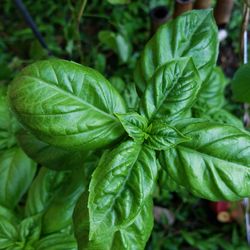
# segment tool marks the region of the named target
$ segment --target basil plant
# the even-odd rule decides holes
[[[95,70],[70,61],[55,59],[39,61],[23,69],[9,86],[8,97],[11,108],[23,128],[18,135],[19,143],[28,156],[43,166],[60,171],[76,171],[79,178],[70,178],[71,182],[82,180],[85,184],[78,199],[73,213],[74,231],[79,250],[101,250],[144,249],[153,227],[153,194],[159,171],[165,171],[171,180],[199,197],[210,200],[238,200],[250,195],[250,134],[244,130],[240,122],[223,109],[223,94],[224,84],[220,77],[221,72],[215,67],[218,51],[217,30],[211,10],[193,10],[160,27],[156,33],[146,45],[138,61],[134,76],[137,93],[129,84],[123,88],[129,88],[133,102],[128,98],[123,97],[124,91],[116,89],[115,82],[111,83],[102,75]],[[51,210],[50,223],[53,224],[53,218],[64,215],[56,206]],[[74,196],[75,187],[66,192],[68,196]]]

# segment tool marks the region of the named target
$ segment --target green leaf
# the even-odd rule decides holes
[[[0,249],[6,249],[9,247],[13,246],[18,236],[17,234],[17,230],[15,226],[7,220],[4,218],[0,218]]]
[[[250,103],[250,92],[249,88],[250,80],[250,63],[243,65],[239,68],[235,74],[235,75],[231,84],[232,84],[232,90],[234,99],[238,101],[243,102]]]
[[[99,41],[110,49],[116,49],[116,34],[114,32],[107,30],[102,30],[98,33],[98,37]]]
[[[165,64],[157,70],[149,81],[149,84],[146,89],[143,96],[141,104],[141,112],[150,120],[154,118],[160,118],[168,120],[174,119],[185,113],[192,105],[196,99],[201,85],[201,81],[199,77],[199,74],[196,69],[191,58],[184,58],[175,60]]]
[[[116,39],[117,52],[120,60],[123,64],[124,63],[128,62],[129,59],[131,54],[132,49],[130,41],[127,38],[120,34],[117,34]]]
[[[111,151],[105,154],[101,159],[98,166],[94,172],[90,184],[88,206],[89,210],[90,232],[90,240],[95,238],[95,235],[111,228],[118,228],[122,226],[126,226],[133,222],[135,218],[143,206],[147,198],[151,195],[157,174],[157,167],[158,167],[155,156],[155,152],[132,141],[126,141]]]
[[[126,85],[122,78],[118,76],[114,76],[110,78],[110,81],[113,86],[114,87],[116,88],[118,92],[122,94],[122,93],[124,90]]]
[[[34,162],[26,156],[20,148],[14,147],[14,148],[0,152],[0,191],[1,189],[0,196],[0,204],[9,208],[14,208],[28,188],[32,181],[36,171],[36,166]]]
[[[115,5],[122,4],[126,4],[130,3],[130,0],[108,0],[108,2]]]
[[[45,166],[48,168],[56,170],[71,170],[81,165],[84,160],[89,153],[81,151],[69,150],[64,149],[54,146],[48,144],[38,139],[33,135],[27,131],[22,130],[17,133],[17,139],[19,144],[27,155],[32,159],[43,166]]]
[[[147,130],[147,134],[149,135],[146,141],[146,145],[154,150],[167,150],[170,148],[174,147],[179,144],[189,140],[191,139],[185,136],[175,128],[171,126],[164,122],[155,120],[150,126],[150,129]]]
[[[75,238],[71,235],[69,235],[65,233],[54,233],[56,234],[52,234],[43,238],[35,245],[35,249],[38,250],[77,250],[77,246]]]
[[[14,213],[9,209],[5,207],[0,205],[0,221],[2,217],[3,218],[7,220],[8,221],[13,224],[17,222],[17,219]]]
[[[136,68],[135,75],[135,81],[140,90],[143,91],[145,87],[158,69],[165,64],[173,60],[182,57],[192,57],[194,61],[195,66],[199,72],[203,82],[209,76],[217,60],[218,48],[218,37],[216,24],[215,24],[212,10],[193,10],[182,15],[176,19],[169,22],[161,26],[145,47]]]
[[[199,118],[203,118],[213,122],[235,126],[235,127],[243,129],[244,128],[242,120],[241,120],[226,110],[225,109],[213,110],[215,109],[206,112],[205,110],[199,111],[201,110],[194,110],[194,113],[195,117]]]
[[[18,124],[16,120],[10,110],[7,101],[6,93],[7,91],[5,87],[1,86],[0,89],[0,150],[7,148],[11,148],[12,146],[16,144],[15,133],[16,132],[18,128]]]
[[[35,215],[37,216],[28,217],[23,220],[18,227],[18,238],[20,242],[24,242],[31,245],[35,242],[40,238],[41,228],[41,215]]]
[[[25,212],[27,216],[31,216],[42,212],[46,209],[57,193],[65,182],[68,184],[67,179],[68,179],[70,174],[69,173],[64,171],[64,172],[60,171],[60,172],[52,170],[42,167],[33,182],[29,190],[27,199],[25,207]]]
[[[139,98],[138,94],[136,90],[136,87],[134,83],[130,83],[128,84],[127,84],[124,90],[123,95],[125,101],[129,111],[137,111],[139,103]]]
[[[9,98],[13,110],[22,124],[26,126],[31,132],[41,140],[52,145],[67,148],[80,148],[86,150],[100,148],[104,147],[116,141],[124,132],[122,127],[118,121],[113,115],[113,113],[125,113],[125,108],[124,103],[120,95],[104,77],[96,71],[87,67],[69,61],[54,59],[37,62],[25,68],[12,82],[9,89]]]
[[[137,215],[134,220],[131,224],[127,226],[123,226],[116,228],[109,228],[105,231],[100,231],[99,235],[95,235],[94,239],[89,240],[89,215],[87,206],[88,194],[84,193],[80,198],[76,206],[74,213],[74,230],[78,245],[78,250],[92,250],[96,249],[109,250],[120,250],[131,249],[131,248],[140,250],[145,248],[145,245],[151,233],[153,227],[152,198],[150,197],[145,203],[141,210]]]
[[[43,234],[48,234],[57,232],[67,227],[72,225],[73,221],[72,220],[72,216],[74,208],[78,199],[84,190],[85,190],[84,171],[80,168],[73,171],[66,181],[54,196],[49,205],[44,212],[42,223]]]
[[[146,135],[145,131],[146,131],[148,125],[147,120],[145,117],[141,116],[138,113],[132,112],[124,114],[116,114],[116,115],[122,124],[125,130],[131,138],[133,138],[136,142],[141,143],[143,142]]]
[[[200,106],[204,107],[205,106],[207,111],[211,110],[212,109],[218,109],[222,108],[225,103],[224,92],[224,91],[227,81],[222,70],[218,67],[215,67],[215,68],[210,76],[204,83],[201,89],[199,96],[197,105]]]
[[[131,44],[126,37],[125,37],[121,34],[106,30],[103,30],[98,33],[98,38],[102,44],[104,44],[107,48],[112,50],[117,54],[119,58],[122,63],[126,63],[128,60],[131,54],[132,48],[131,49]]]
[[[153,207],[152,199],[151,196],[149,200],[145,202],[145,204],[137,216],[132,224],[125,228],[122,228],[116,232],[115,232],[113,240],[112,248],[110,249],[114,250],[119,249],[123,250],[127,249],[140,250],[145,249],[145,246],[150,236],[151,232],[153,228],[153,223],[154,221],[152,209]]]
[[[250,152],[250,134],[235,127],[198,120],[190,119],[187,121],[183,121],[175,125],[184,135],[193,138],[191,140],[161,153],[161,164],[175,181],[189,190],[196,195],[203,198],[211,200],[237,200],[250,195],[250,160],[249,156]]]

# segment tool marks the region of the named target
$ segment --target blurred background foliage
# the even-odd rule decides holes
[[[165,5],[169,8],[169,16],[173,11],[173,0],[154,0],[134,1],[123,0],[123,5],[116,5],[121,1],[110,0],[100,1],[96,0],[88,1],[82,14],[80,7],[84,4],[84,0],[62,0],[58,1],[23,0],[44,38],[53,56],[76,61],[94,68],[101,72],[117,84],[117,88],[123,89],[124,84],[133,84],[133,70],[141,50],[150,38],[150,21],[149,12],[154,6]],[[194,197],[184,189],[177,191],[171,181],[168,186],[160,184],[163,179],[159,179],[158,187],[155,192],[155,202],[160,210],[154,230],[147,247],[148,250],[172,250],[179,249],[186,250],[190,249],[209,250],[223,249],[228,250],[240,250],[249,249],[246,243],[245,230],[244,224],[235,222],[224,224],[217,221],[215,213],[209,208],[208,202]],[[2,0],[0,6],[0,83],[7,84],[22,67],[37,60],[48,58],[48,52],[42,48],[30,29],[26,24],[20,12],[15,5],[14,1]],[[232,76],[239,64],[239,46],[240,28],[242,16],[242,1],[235,1],[232,17],[227,27],[229,36],[221,45],[221,52],[232,58],[233,66],[220,62],[223,69],[228,77]],[[241,116],[240,105],[233,103],[230,99],[230,89],[226,93],[229,98],[228,108]],[[124,92],[124,96],[133,102],[133,93]]]

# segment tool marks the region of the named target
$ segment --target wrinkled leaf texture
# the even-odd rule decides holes
[[[113,113],[125,113],[125,105],[120,95],[112,86],[101,74],[94,70],[76,63],[57,59],[51,59],[37,62],[23,69],[19,75],[12,82],[9,89],[9,97],[11,106],[21,123],[27,127],[33,134],[43,141],[56,146],[67,148],[80,148],[85,150],[101,148],[114,142],[123,134],[124,130]]]
[[[212,10],[193,10],[182,15],[176,19],[169,22],[161,26],[153,37],[146,45],[136,67],[135,76],[135,80],[138,87],[142,92],[148,84],[149,80],[160,67],[170,61],[182,57],[192,57],[194,61],[195,66],[199,72],[203,82],[209,76],[216,62],[218,51],[217,27],[214,21]]]
[[[98,166],[94,172],[90,184],[88,205],[89,211],[90,233],[90,240],[95,238],[96,234],[101,231],[103,232],[108,231],[112,228],[117,228],[128,225],[133,221],[144,205],[145,201],[151,196],[156,178],[158,165],[157,164],[155,153],[154,151],[146,147],[131,141],[126,141],[111,151],[105,154],[101,159]]]
[[[176,126],[183,134],[193,139],[167,151],[162,152],[161,159],[161,164],[173,179],[179,184],[185,187],[196,195],[209,200],[237,200],[250,195],[250,160],[249,156],[250,152],[250,137],[249,133],[235,127],[228,125],[223,125],[215,123],[209,123],[206,121],[196,120],[189,120],[189,122],[183,121]]]
[[[141,113],[146,116],[150,120],[157,118],[161,118],[167,120],[171,120],[176,118],[185,113],[193,104],[196,101],[199,90],[201,86],[201,82],[198,71],[197,71],[193,62],[192,58],[183,58],[171,61],[165,64],[161,67],[156,70],[151,78],[143,96],[141,103]]]

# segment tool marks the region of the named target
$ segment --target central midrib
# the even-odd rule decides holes
[[[57,85],[55,85],[52,83],[47,82],[38,78],[37,77],[24,75],[25,76],[21,76],[25,78],[30,78],[40,82],[48,86],[58,92],[64,93],[63,94],[68,96],[73,99],[78,101],[86,106],[89,106],[91,108],[115,121],[117,121],[117,119],[113,116],[110,114],[103,111],[88,103],[82,99],[61,88]]]

